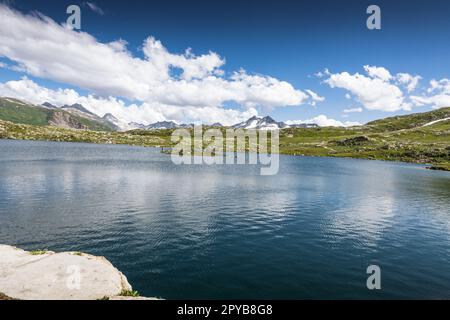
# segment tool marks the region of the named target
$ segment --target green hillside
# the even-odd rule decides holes
[[[430,112],[397,117],[388,118],[372,122],[364,126],[349,128],[285,129],[281,132],[280,145],[280,152],[285,154],[323,156],[360,158],[369,159],[399,161],[430,164],[450,169],[450,120],[443,121],[427,126],[423,126],[433,121],[448,118],[450,114],[450,107]]]
[[[26,104],[20,101],[14,99],[6,98],[0,98],[0,119],[13,122],[18,123],[33,125],[47,125],[50,117],[50,111],[43,108],[38,108],[34,106]]]
[[[0,119],[20,124],[25,124],[39,126],[44,126],[48,125],[61,126],[76,129],[81,129],[99,131],[111,131],[115,130],[114,125],[104,121],[97,121],[79,116],[79,115],[70,113],[61,109],[49,109],[39,106],[32,105],[25,102],[10,98],[0,98]]]
[[[411,114],[412,115],[399,116],[391,117],[367,123],[367,126],[372,127],[377,130],[387,130],[391,131],[395,130],[408,129],[419,127],[436,120],[448,118],[450,117],[450,107],[448,108],[443,108],[428,112]]]

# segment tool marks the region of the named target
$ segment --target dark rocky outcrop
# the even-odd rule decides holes
[[[367,136],[356,136],[358,137],[354,137],[342,140],[335,141],[336,144],[340,146],[352,146],[363,145],[371,141],[370,140]]]

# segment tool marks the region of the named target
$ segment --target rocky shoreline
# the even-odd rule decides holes
[[[78,252],[69,252],[57,253],[49,251],[35,251],[29,252],[7,245],[0,245],[0,300],[110,300],[156,300],[152,298],[142,298],[133,290],[126,277],[105,258]]]

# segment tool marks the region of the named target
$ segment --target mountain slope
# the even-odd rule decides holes
[[[80,105],[66,106],[62,108],[58,108],[48,103],[41,106],[36,106],[20,100],[9,98],[0,98],[0,119],[16,123],[40,126],[44,126],[48,125],[65,128],[76,129],[104,131],[112,131],[117,129],[115,125],[95,115]]]
[[[66,111],[84,116],[84,117],[89,116],[94,118],[98,118],[98,116],[88,110],[81,105],[79,104],[74,104],[70,106],[68,105],[62,106],[61,109],[63,109]]]
[[[410,129],[419,127],[424,126],[433,122],[441,120],[441,121],[445,121],[446,118],[450,118],[450,107],[448,107],[430,111],[431,112],[417,113],[408,115],[391,117],[378,120],[367,123],[368,124],[365,125],[377,130],[388,131],[392,131],[406,129]]]
[[[27,104],[18,100],[9,98],[0,98],[0,119],[13,122],[18,123],[33,125],[47,125],[50,115],[50,111],[46,109],[42,108],[38,108],[32,105]]]

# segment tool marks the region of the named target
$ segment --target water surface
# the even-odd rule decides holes
[[[291,299],[356,298],[450,298],[450,173],[425,170],[422,166],[398,163],[344,159],[281,156],[279,175],[262,177],[257,166],[176,166],[171,163],[170,156],[159,153],[158,149],[123,146],[15,141],[0,141],[0,243],[14,245],[28,250],[81,251],[106,257],[127,276],[133,287],[143,295],[167,298],[287,298]],[[366,267],[372,264],[380,265],[382,272],[382,290],[374,292],[366,288]]]

